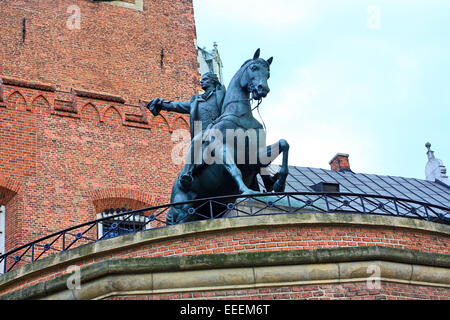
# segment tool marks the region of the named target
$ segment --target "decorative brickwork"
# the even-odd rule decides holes
[[[91,220],[96,219],[96,213],[108,208],[120,208],[135,209],[168,202],[172,184],[181,167],[172,163],[171,154],[175,142],[171,142],[170,132],[177,128],[189,129],[188,120],[177,115],[166,113],[156,118],[144,108],[122,104],[120,97],[103,94],[74,91],[68,93],[51,90],[52,86],[27,81],[8,79],[1,86],[6,102],[4,107],[0,108],[0,200],[6,207],[6,251],[13,248],[59,230]],[[133,115],[148,120],[138,123],[130,122],[125,115]]]
[[[194,16],[192,1],[163,0],[159,1],[133,0],[108,2],[98,2],[85,0],[2,1],[0,13],[0,142],[0,204],[6,205],[6,251],[61,229],[95,219],[96,213],[108,207],[135,208],[168,202],[172,184],[180,168],[171,161],[171,152],[174,145],[170,135],[175,129],[189,129],[188,117],[164,113],[155,118],[144,108],[145,102],[156,97],[175,100],[186,100],[199,91],[199,80]],[[9,187],[10,181],[21,185],[20,190]],[[106,196],[113,190],[118,194]]]

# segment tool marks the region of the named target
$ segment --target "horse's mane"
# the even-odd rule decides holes
[[[249,59],[244,62],[240,68],[241,70],[245,66],[251,62],[260,63],[264,64],[268,67],[270,67],[268,62],[265,60],[261,58],[256,58],[258,59]]]
[[[249,59],[247,60],[241,65],[240,69],[241,69],[247,64],[254,59]]]
[[[251,62],[258,63],[265,65],[270,69],[270,67],[269,63],[265,60],[261,58],[256,58],[258,59],[249,59],[244,62],[238,71],[233,77],[233,79],[241,76],[243,72],[244,72],[246,68],[245,67],[249,65]]]

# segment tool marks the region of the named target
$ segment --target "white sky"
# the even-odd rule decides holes
[[[329,168],[328,162],[337,152],[350,153],[350,163],[353,171],[425,179],[424,170],[427,161],[425,143],[430,141],[437,157],[450,167],[450,1],[446,0],[257,0],[194,0],[198,44],[211,49],[215,40],[218,44],[224,67],[225,86],[246,59],[251,58],[256,48],[261,48],[261,56],[267,59],[274,55],[269,82],[271,91],[261,106],[261,114],[268,128],[268,144],[284,137],[290,144],[290,165]]]

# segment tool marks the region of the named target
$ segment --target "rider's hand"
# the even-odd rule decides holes
[[[147,104],[148,108],[149,108],[159,105],[161,103],[161,99],[160,98],[156,98],[152,100]]]
[[[156,98],[152,100],[145,106],[152,112],[152,114],[155,116],[157,116],[161,110],[162,106],[162,101],[160,98]]]

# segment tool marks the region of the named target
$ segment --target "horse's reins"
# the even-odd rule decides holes
[[[260,113],[259,107],[262,102],[262,98],[260,98],[257,105],[250,110],[253,111],[257,108],[258,114],[263,124],[264,129],[266,132],[266,126],[264,121]],[[222,108],[224,110],[229,104],[237,102],[242,102],[247,101],[245,102],[250,102],[255,99],[251,98],[248,98],[250,99],[245,99],[233,100],[226,103]],[[242,115],[239,116],[235,115],[237,117],[241,117]],[[222,116],[217,119],[218,121]],[[232,114],[227,114],[230,115],[234,115]]]
[[[225,109],[229,104],[238,102],[242,102],[246,101],[249,102],[253,100],[253,98],[251,98],[247,99],[233,100],[228,102],[221,108]],[[252,112],[255,108],[258,108],[262,101],[262,99],[259,99],[258,101],[258,105],[251,109]]]
[[[252,110],[257,109],[258,113],[259,116],[261,120],[265,131],[267,131],[266,128],[265,122],[264,121],[260,113],[259,107],[262,101],[262,99],[261,97],[258,101],[258,104],[251,110],[254,111]]]

